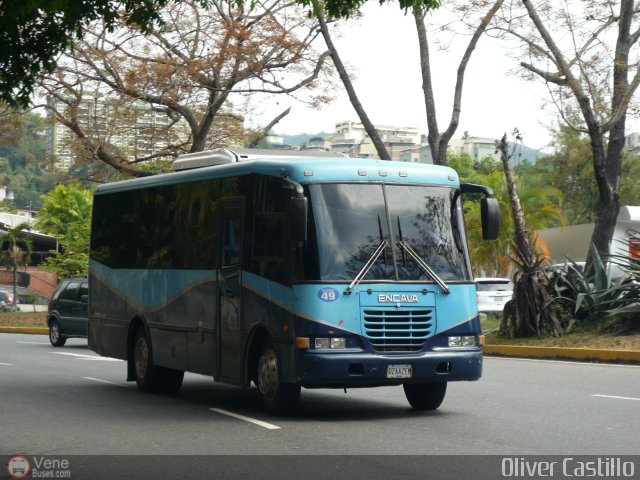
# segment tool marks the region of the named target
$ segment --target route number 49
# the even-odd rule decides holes
[[[339,294],[337,290],[333,288],[328,287],[322,289],[318,292],[318,296],[320,300],[327,302],[332,302],[337,300],[339,296]]]

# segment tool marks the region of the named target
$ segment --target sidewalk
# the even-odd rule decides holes
[[[640,364],[640,351],[634,350],[618,350],[579,348],[556,347],[520,346],[506,345],[485,345],[483,347],[484,354],[488,356],[499,356],[558,360],[588,361],[607,363],[627,363]]]

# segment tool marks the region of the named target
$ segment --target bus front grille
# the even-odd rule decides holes
[[[402,310],[394,309],[379,310],[364,309],[363,314],[365,335],[376,352],[412,352],[421,350],[427,340],[433,334],[433,309]]]

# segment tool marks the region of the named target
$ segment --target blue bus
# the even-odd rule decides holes
[[[462,195],[469,192],[481,197],[483,234],[489,240],[498,234],[498,206],[490,188],[460,184],[455,170],[439,166],[328,156],[303,156],[304,152],[222,150],[179,156],[171,173],[102,185],[95,191],[90,241],[88,338],[90,348],[99,354],[127,360],[127,376],[143,392],[177,392],[186,371],[211,376],[216,380],[244,388],[257,386],[267,412],[285,413],[296,406],[303,388],[347,388],[401,385],[412,408],[424,410],[439,408],[449,381],[479,380],[482,369],[481,331],[463,218]]]

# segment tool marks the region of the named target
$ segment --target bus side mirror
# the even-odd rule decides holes
[[[299,197],[291,197],[289,201],[289,215],[290,237],[292,241],[306,241],[307,237],[307,226],[308,204],[308,199],[303,196]]]
[[[499,231],[500,220],[499,205],[497,199],[493,197],[485,197],[481,199],[481,212],[482,232],[484,240],[493,240],[497,239]]]

